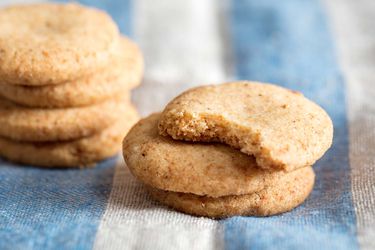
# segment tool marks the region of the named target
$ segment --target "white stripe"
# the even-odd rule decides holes
[[[133,93],[133,100],[143,115],[161,110],[169,100],[183,90],[196,85],[207,82],[219,82],[227,80],[223,62],[225,56],[222,29],[219,29],[219,10],[214,0],[203,1],[197,0],[175,0],[153,1],[140,0],[134,2],[134,8],[135,38],[144,52],[146,63],[145,82]],[[113,185],[108,205],[99,227],[94,246],[95,249],[219,249],[223,247],[223,235],[219,222],[209,219],[195,217],[172,211],[152,201],[143,188],[130,174],[125,166],[119,165],[116,169]]]
[[[34,3],[45,2],[47,1],[37,0],[1,0],[0,3],[0,7],[7,6],[7,5],[22,4],[29,4]]]
[[[350,159],[353,200],[355,207],[357,219],[358,237],[359,242],[362,249],[375,249],[375,138],[375,45],[375,1],[371,0],[362,0],[358,1],[346,0],[326,0],[329,12],[333,18],[333,27],[336,35],[339,48],[339,54],[348,86],[348,105],[349,121],[350,143]]]
[[[141,0],[134,1],[135,7],[134,19],[135,25],[135,37],[144,52],[146,63],[145,81],[143,85],[134,92],[134,100],[142,115],[161,110],[169,100],[187,88],[204,83],[212,83],[226,81],[224,59],[225,55],[224,48],[225,36],[219,22],[219,8],[214,0],[201,1],[197,0],[173,0],[153,1]]]
[[[108,205],[99,227],[94,247],[94,249],[202,249],[217,249],[221,244],[220,240],[221,234],[218,222],[210,219],[200,218],[182,214],[168,209],[158,204],[151,199],[142,185],[132,177],[128,169],[121,160],[116,168],[113,186]]]

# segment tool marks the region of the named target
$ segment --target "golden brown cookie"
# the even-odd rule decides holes
[[[178,96],[167,105],[160,119],[159,128],[161,135],[169,135],[176,139],[191,141],[212,142],[223,142],[247,154],[255,156],[257,164],[264,169],[281,169],[289,171],[298,168],[311,165],[322,156],[331,145],[333,134],[333,127],[331,119],[323,109],[299,93],[274,85],[243,81],[195,88],[187,91]]]
[[[221,218],[238,215],[249,216],[269,216],[289,211],[303,203],[311,192],[314,184],[315,175],[311,167],[305,167],[285,174],[274,182],[273,185],[268,186],[261,190],[250,194],[226,196],[215,198],[185,193],[180,193],[162,190],[154,188],[148,188],[152,197],[160,202],[177,210],[186,213],[198,216],[202,216],[214,218]]]
[[[127,113],[129,108],[129,96],[124,96],[115,98],[95,105],[83,107],[62,109],[38,109],[20,106],[0,98],[0,136],[14,140],[25,141],[56,141],[76,139],[94,134],[108,127],[118,120],[121,115]]]
[[[117,26],[108,15],[101,11],[76,4],[41,3],[43,4],[17,5],[0,9],[0,82],[27,85],[35,85],[56,84],[74,80],[94,72],[99,69],[107,67],[118,45],[119,35]]]
[[[120,150],[122,140],[131,126],[138,120],[138,114],[133,106],[128,105],[127,112],[119,115],[119,120],[110,127],[92,136],[75,140],[63,142],[44,142],[39,143],[25,142],[18,142],[0,137],[0,156],[12,161],[24,164],[47,167],[84,167],[93,166],[97,162],[114,155]]]
[[[211,144],[195,143],[191,143],[173,140],[172,138],[159,135],[157,125],[159,120],[160,114],[154,114],[139,121],[128,133],[123,142],[123,152],[126,163],[133,175],[146,184],[155,188],[165,190],[176,192],[193,193],[197,195],[207,195],[211,197],[246,194],[256,192],[263,189],[267,186],[273,185],[273,183],[286,173],[282,171],[268,171],[260,169],[256,164],[254,157],[242,153],[226,145],[215,143]]]
[[[53,108],[64,108],[90,105],[104,101],[122,92],[129,90],[140,84],[143,72],[143,58],[138,46],[124,36],[121,40],[121,46],[113,60],[106,68],[89,76],[78,79],[74,81],[56,85],[33,86],[6,84],[0,84],[0,95],[16,103],[32,107]]]

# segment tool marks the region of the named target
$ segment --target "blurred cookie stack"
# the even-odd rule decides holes
[[[127,38],[120,35],[117,26],[108,15],[98,10],[74,4],[37,4],[7,7],[0,10],[0,157],[23,164],[51,167],[76,167],[93,166],[97,162],[116,154],[121,146],[121,141],[128,130],[138,119],[138,115],[130,100],[130,90],[140,84],[143,72],[143,60],[139,48]]]

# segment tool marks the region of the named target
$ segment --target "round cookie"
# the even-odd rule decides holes
[[[159,124],[159,130],[162,135],[169,135],[176,139],[191,141],[214,142],[223,142],[247,154],[255,156],[258,165],[265,169],[281,169],[289,171],[297,168],[311,165],[322,156],[331,145],[333,134],[333,127],[331,119],[323,109],[299,93],[274,85],[243,81],[195,88],[182,93],[168,104],[162,114]]]
[[[114,96],[118,93],[126,91],[138,85],[141,81],[143,70],[143,58],[140,50],[137,45],[128,39],[124,37],[121,40],[121,47],[113,61],[107,68],[91,75],[74,81],[56,85],[33,86],[5,84],[0,84],[0,95],[19,104],[32,107],[53,108],[64,108],[90,105],[101,102]]]
[[[123,142],[123,152],[126,163],[132,174],[146,184],[155,188],[165,190],[176,192],[193,193],[197,195],[207,195],[211,197],[246,194],[256,192],[273,183],[285,174],[283,171],[269,171],[260,169],[256,164],[254,157],[242,153],[224,144],[213,144],[191,143],[173,140],[172,138],[159,135],[157,125],[159,120],[160,114],[154,114],[139,121],[128,133]]]
[[[34,85],[56,84],[74,80],[94,72],[99,69],[107,67],[118,45],[119,33],[116,25],[108,15],[101,11],[75,4],[42,3],[44,4],[16,5],[0,9],[0,81],[13,84]]]
[[[127,105],[127,112],[120,115],[120,119],[110,127],[92,136],[70,141],[62,142],[46,142],[42,143],[22,142],[18,142],[0,137],[0,156],[12,161],[19,163],[47,167],[84,167],[93,166],[97,162],[114,155],[121,149],[121,142],[123,138],[132,125],[137,121],[138,117],[137,112],[133,106]]]
[[[304,167],[286,174],[275,182],[272,186],[269,186],[260,191],[249,194],[233,196],[227,196],[216,198],[185,193],[171,192],[153,188],[148,188],[152,197],[160,202],[177,210],[186,213],[198,216],[202,216],[214,218],[223,218],[231,216],[269,216],[289,211],[303,203],[311,192],[313,188],[315,176],[311,167]]]
[[[58,141],[75,139],[91,135],[104,129],[118,120],[118,117],[127,112],[129,100],[129,95],[112,99],[95,105],[77,108],[59,109],[36,109],[20,106],[0,98],[0,136],[14,140],[39,142],[42,141]]]

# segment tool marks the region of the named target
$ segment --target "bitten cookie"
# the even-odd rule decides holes
[[[114,155],[120,150],[122,140],[131,126],[138,120],[138,114],[133,106],[127,105],[127,112],[118,115],[122,118],[106,129],[92,136],[75,140],[63,142],[36,143],[28,142],[18,142],[0,137],[0,156],[12,161],[24,164],[28,164],[37,166],[52,167],[84,167],[93,166],[97,162]]]
[[[92,73],[99,69],[107,67],[118,44],[119,33],[116,25],[108,15],[101,11],[76,4],[43,3],[30,5],[17,5],[0,9],[0,81],[13,84],[34,85],[57,84],[75,80],[81,77]]]
[[[0,98],[0,136],[14,140],[25,141],[52,141],[71,140],[91,135],[100,131],[108,127],[116,121],[120,115],[128,113],[129,103],[129,96],[125,96],[119,97],[91,106],[63,109],[36,109],[20,106]]]
[[[113,61],[106,68],[91,75],[74,81],[56,85],[33,86],[17,85],[0,83],[0,95],[16,103],[32,107],[51,108],[64,108],[90,105],[104,101],[116,95],[120,92],[124,92],[140,84],[143,72],[143,58],[138,46],[124,36],[121,40],[121,45]]]
[[[304,167],[286,174],[277,179],[273,185],[265,187],[264,189],[254,193],[234,196],[226,196],[217,198],[213,198],[205,196],[199,196],[192,194],[171,192],[153,188],[148,188],[152,197],[160,202],[177,210],[186,213],[198,216],[202,216],[214,218],[222,218],[239,215],[250,216],[269,216],[289,211],[303,203],[310,193],[314,184],[315,176],[311,167]]]
[[[169,137],[164,137],[158,134],[157,124],[161,114],[154,114],[139,121],[128,133],[123,142],[123,152],[126,163],[133,175],[148,187],[152,196],[157,200],[180,211],[195,215],[218,218],[236,215],[249,215],[264,216],[276,214],[288,211],[299,205],[307,198],[313,187],[315,175],[311,167],[300,168],[291,172],[279,171],[270,171],[257,168],[254,158],[229,147],[225,145],[195,143],[176,141]]]
[[[323,109],[299,93],[274,85],[243,81],[195,88],[182,93],[168,104],[162,114],[159,124],[159,130],[162,135],[168,135],[176,139],[191,141],[214,142],[222,142],[240,150],[245,153],[254,156],[258,165],[265,169],[281,169],[289,171],[302,167],[311,165],[322,156],[331,145],[333,134],[333,127],[331,119]]]
[[[126,163],[132,174],[144,183],[155,188],[160,189],[177,192],[192,193],[198,195],[206,195],[211,197],[215,197],[253,193],[273,184],[277,180],[286,174],[282,171],[268,171],[260,169],[256,164],[254,157],[242,153],[226,145],[216,143],[212,144],[194,143],[190,143],[182,141],[176,141],[169,137],[159,135],[157,126],[160,114],[154,114],[139,121],[129,132],[123,142],[123,152]]]

